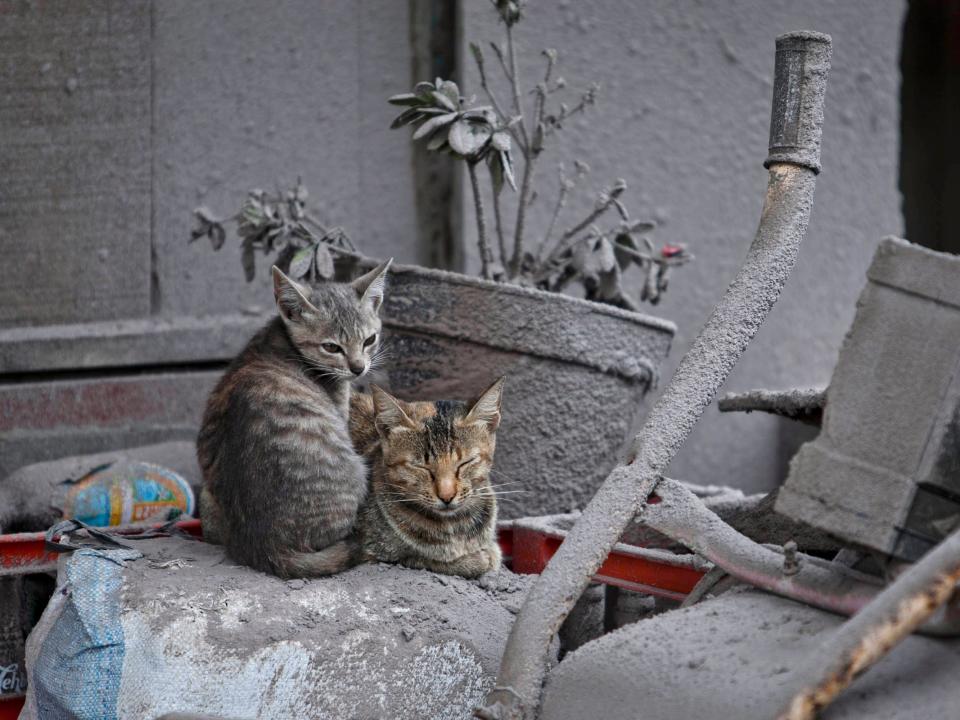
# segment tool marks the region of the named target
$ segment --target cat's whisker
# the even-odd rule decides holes
[[[495,477],[502,478],[510,482],[515,482],[519,483],[524,482],[502,471],[495,469],[491,469],[490,475]]]

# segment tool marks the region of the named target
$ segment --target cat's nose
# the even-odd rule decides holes
[[[455,483],[441,479],[436,490],[437,497],[446,505],[450,505],[456,495],[457,489]]]
[[[359,376],[363,374],[366,368],[365,364],[361,364],[357,365],[350,362],[349,367],[351,371],[354,375]]]

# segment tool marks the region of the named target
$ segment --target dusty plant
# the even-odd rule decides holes
[[[565,121],[595,105],[600,85],[593,83],[572,106],[555,100],[566,92],[566,81],[555,74],[559,52],[553,49],[544,49],[545,66],[543,78],[528,93],[533,96],[533,112],[525,111],[523,85],[519,75],[514,28],[524,15],[526,0],[491,0],[505,29],[505,44],[490,43],[490,49],[510,89],[510,106],[501,103],[490,83],[485,54],[477,43],[469,45],[488,104],[479,106],[474,98],[463,97],[457,84],[445,79],[418,83],[411,92],[389,97],[391,104],[405,107],[391,127],[413,126],[413,140],[424,140],[427,151],[448,152],[466,163],[474,205],[482,276],[558,292],[575,280],[583,284],[587,298],[633,309],[638,305],[623,289],[622,273],[635,263],[647,274],[640,298],[656,304],[667,287],[670,269],[693,258],[682,245],[666,245],[657,252],[647,235],[656,226],[651,222],[632,220],[621,198],[627,185],[620,179],[600,191],[590,213],[554,238],[554,228],[571,192],[589,169],[585,163],[574,161],[575,173],[568,175],[562,163],[559,167],[559,189],[550,222],[534,248],[528,243],[527,212],[537,193],[534,188],[538,163],[550,136],[563,128]],[[491,187],[496,253],[490,242],[478,167],[486,166]],[[519,194],[512,234],[504,226],[500,196],[507,185]],[[618,223],[603,230],[597,223],[611,211],[618,215]],[[516,154],[523,164],[518,188],[515,169]]]
[[[276,252],[275,264],[294,279],[314,282],[333,278],[335,274],[335,258],[355,261],[362,258],[344,230],[339,227],[327,228],[306,209],[307,189],[298,178],[297,184],[288,190],[272,194],[259,189],[251,190],[237,214],[219,219],[207,207],[199,207],[194,212],[197,225],[191,232],[191,242],[207,236],[216,251],[225,244],[227,233],[225,225],[234,223],[241,242],[243,267],[247,281],[253,280],[255,273],[255,256],[258,251],[266,255]]]

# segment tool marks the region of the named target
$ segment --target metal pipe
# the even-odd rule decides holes
[[[693,493],[678,481],[665,478],[656,486],[657,503],[648,503],[641,517],[642,524],[679,542],[737,579],[770,592],[839,614],[854,615],[873,602],[884,589],[881,579],[818,558],[797,553],[792,568],[787,568],[785,556],[780,548],[758,544],[732,528],[714,513]],[[945,605],[917,629],[921,633],[939,637],[960,635],[960,619],[952,605]]]
[[[819,161],[824,96],[832,43],[828,35],[801,31],[777,37],[773,111],[771,118],[770,154],[764,163],[770,174],[759,227],[741,269],[679,365],[677,371],[635,439],[629,460],[611,472],[563,543],[530,590],[508,638],[496,684],[475,716],[492,720],[533,720],[538,707],[550,644],[559,627],[632,518],[643,509],[650,492],[774,305],[791,271],[808,224]]]
[[[778,720],[809,720],[829,704],[862,673],[887,654],[893,647],[927,620],[954,594],[960,577],[960,531],[956,531],[901,575],[860,612],[841,627],[809,660],[797,673],[798,682],[793,685],[793,695],[779,716]]]

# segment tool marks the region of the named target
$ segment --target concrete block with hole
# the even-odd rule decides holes
[[[779,493],[775,511],[822,529],[844,541],[900,560],[915,561],[960,524],[960,257],[933,251],[890,237],[882,242],[868,271],[868,282],[860,297],[854,322],[844,341],[827,393],[822,431],[816,439],[803,446],[792,461],[789,477]]]

